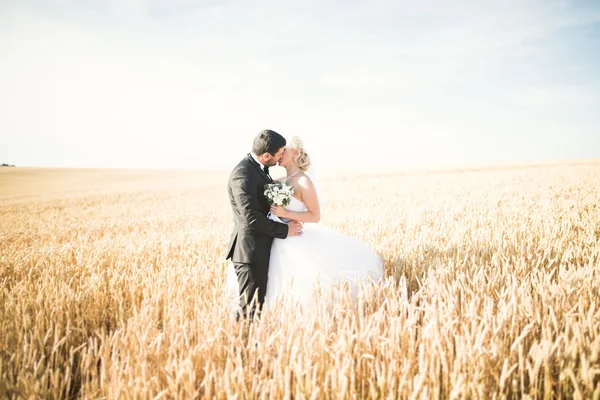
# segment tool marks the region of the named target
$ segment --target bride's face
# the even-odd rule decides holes
[[[296,154],[297,150],[293,148],[286,146],[285,145],[285,150],[282,156],[279,161],[279,165],[283,167],[289,166],[293,163],[293,159]]]

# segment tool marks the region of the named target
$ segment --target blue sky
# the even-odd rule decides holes
[[[286,135],[299,135],[322,167],[364,165],[433,166],[505,163],[600,157],[600,1],[386,1],[220,2],[179,0],[91,1],[56,1],[0,1],[0,125],[0,161],[27,166],[94,167],[229,168],[248,151],[255,134],[268,127]]]

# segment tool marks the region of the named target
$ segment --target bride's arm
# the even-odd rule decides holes
[[[320,218],[320,208],[316,190],[311,180],[308,176],[303,176],[298,179],[298,185],[300,188],[300,192],[302,199],[307,209],[305,212],[295,212],[287,210],[283,207],[278,207],[272,206],[271,211],[274,214],[280,217],[286,218],[300,222],[311,223],[319,222]]]

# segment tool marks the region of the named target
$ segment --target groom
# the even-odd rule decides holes
[[[273,221],[266,217],[270,209],[264,194],[264,185],[273,182],[268,172],[269,167],[277,164],[285,151],[286,139],[273,130],[262,130],[254,140],[252,150],[232,171],[228,183],[228,193],[234,217],[234,226],[227,257],[232,260],[239,284],[240,304],[242,315],[237,317],[251,318],[256,311],[260,311],[265,299],[271,246],[274,238],[284,239],[289,236],[299,236],[302,232],[302,225],[294,220],[286,224]]]

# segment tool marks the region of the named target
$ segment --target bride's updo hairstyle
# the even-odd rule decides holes
[[[288,141],[287,145],[291,148],[298,150],[298,155],[294,156],[294,161],[298,168],[304,172],[306,172],[310,166],[310,159],[307,153],[304,148],[302,140],[298,136],[294,136]]]

